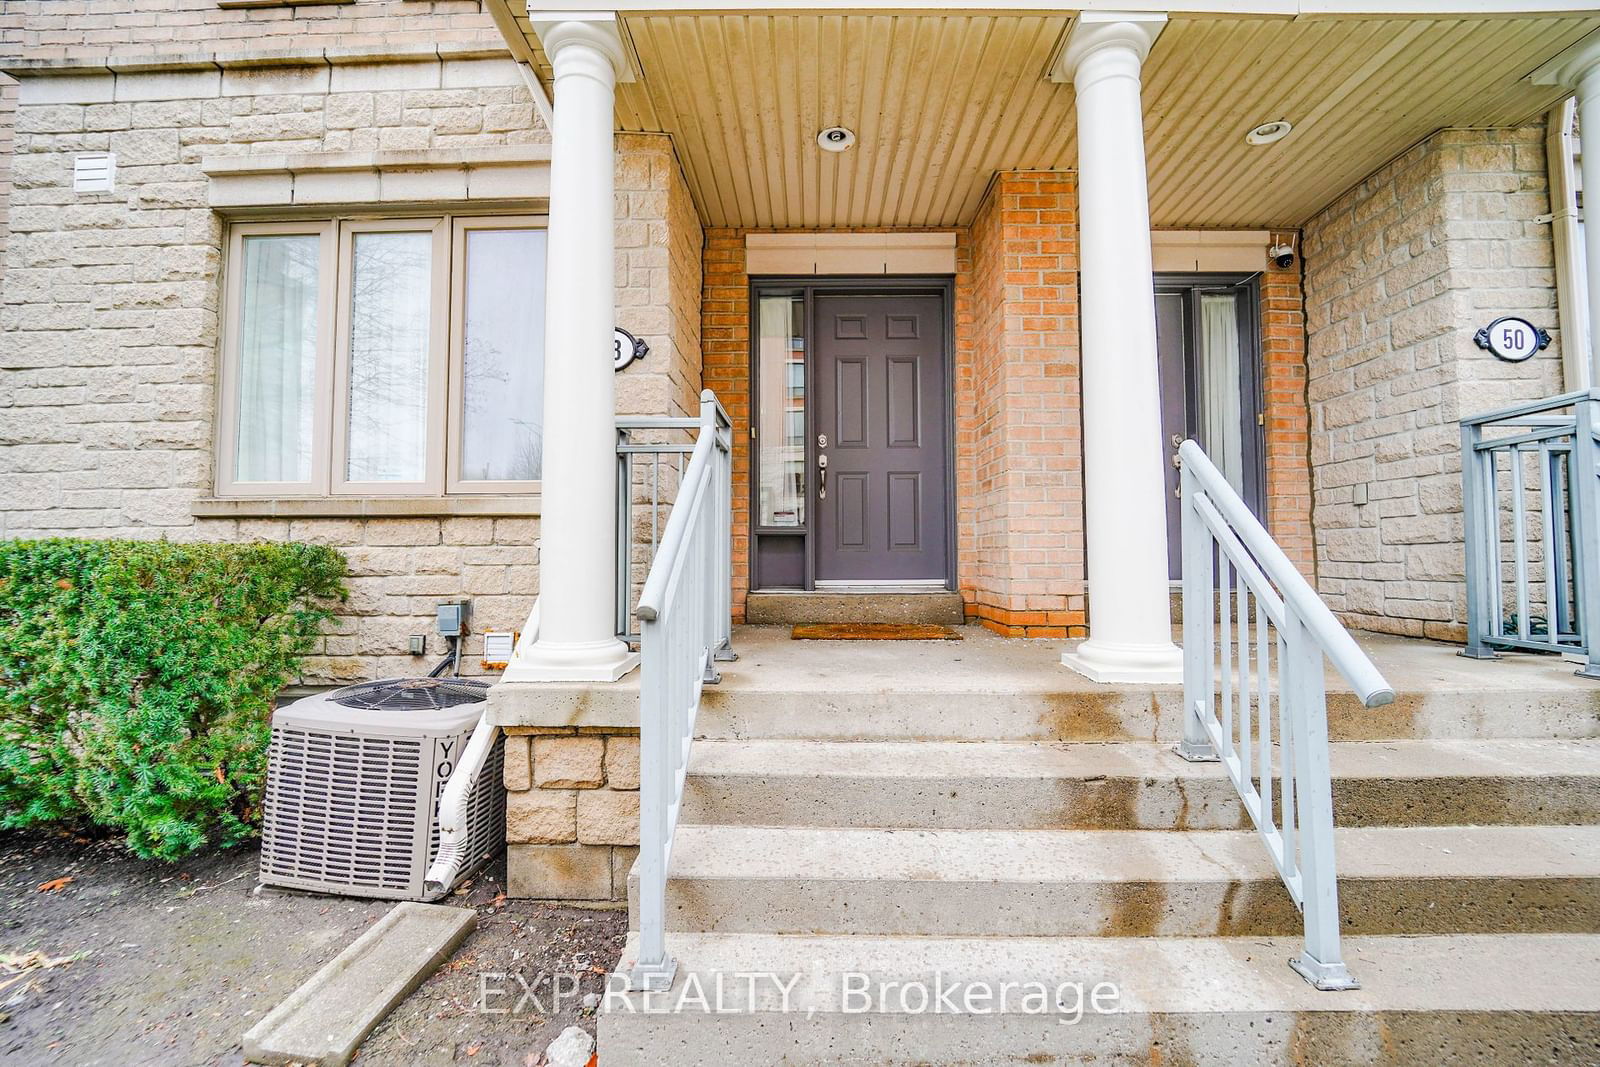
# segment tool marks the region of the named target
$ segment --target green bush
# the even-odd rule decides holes
[[[174,860],[206,846],[230,846],[254,836],[258,823],[273,699],[309,651],[333,599],[344,596],[345,559],[334,549],[301,544],[178,544],[159,542],[50,540],[0,542],[0,828],[83,822],[125,833],[129,849],[142,857]]]

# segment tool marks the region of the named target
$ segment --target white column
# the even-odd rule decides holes
[[[1055,76],[1075,85],[1078,153],[1083,417],[1090,638],[1063,655],[1064,664],[1101,682],[1179,682],[1182,676],[1181,652],[1172,640],[1167,551],[1167,508],[1162,464],[1168,460],[1162,443],[1148,197],[1140,84],[1141,65],[1166,21],[1164,14],[1082,13],[1075,23]]]
[[[1600,219],[1592,208],[1600,201],[1600,65],[1600,31],[1594,31],[1536,70],[1529,80],[1538,85],[1561,85],[1575,90],[1580,136],[1587,144],[1581,154],[1581,180],[1588,208],[1586,212],[1584,252],[1587,280],[1586,294],[1589,329],[1589,363],[1592,381],[1600,383]],[[1574,343],[1563,337],[1563,345]]]
[[[616,536],[616,441],[612,346],[614,322],[614,97],[616,80],[628,69],[613,15],[606,13],[529,15],[554,70],[554,111],[548,240],[539,577],[541,589],[537,638],[522,650],[503,676],[506,681],[615,681],[639,662],[615,634]]]

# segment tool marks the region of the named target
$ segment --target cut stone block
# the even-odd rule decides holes
[[[507,852],[507,894],[514,898],[574,900],[610,900],[613,896],[612,867],[612,849],[608,846],[571,844],[565,845],[511,844]]]

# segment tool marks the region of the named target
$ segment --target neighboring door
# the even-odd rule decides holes
[[[1166,465],[1169,577],[1181,578],[1181,538],[1177,446],[1188,437],[1196,440],[1256,515],[1261,515],[1263,496],[1260,457],[1259,336],[1255,282],[1248,278],[1181,278],[1165,276],[1157,280],[1156,311],[1164,452],[1170,459]]]
[[[812,425],[816,524],[813,536],[815,579],[818,584],[945,584],[948,570],[948,495],[944,302],[939,295],[817,295],[815,299],[815,394]]]

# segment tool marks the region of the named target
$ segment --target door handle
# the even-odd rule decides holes
[[[818,458],[819,480],[818,500],[826,499],[827,470],[828,466],[828,457],[824,454],[819,454]]]

